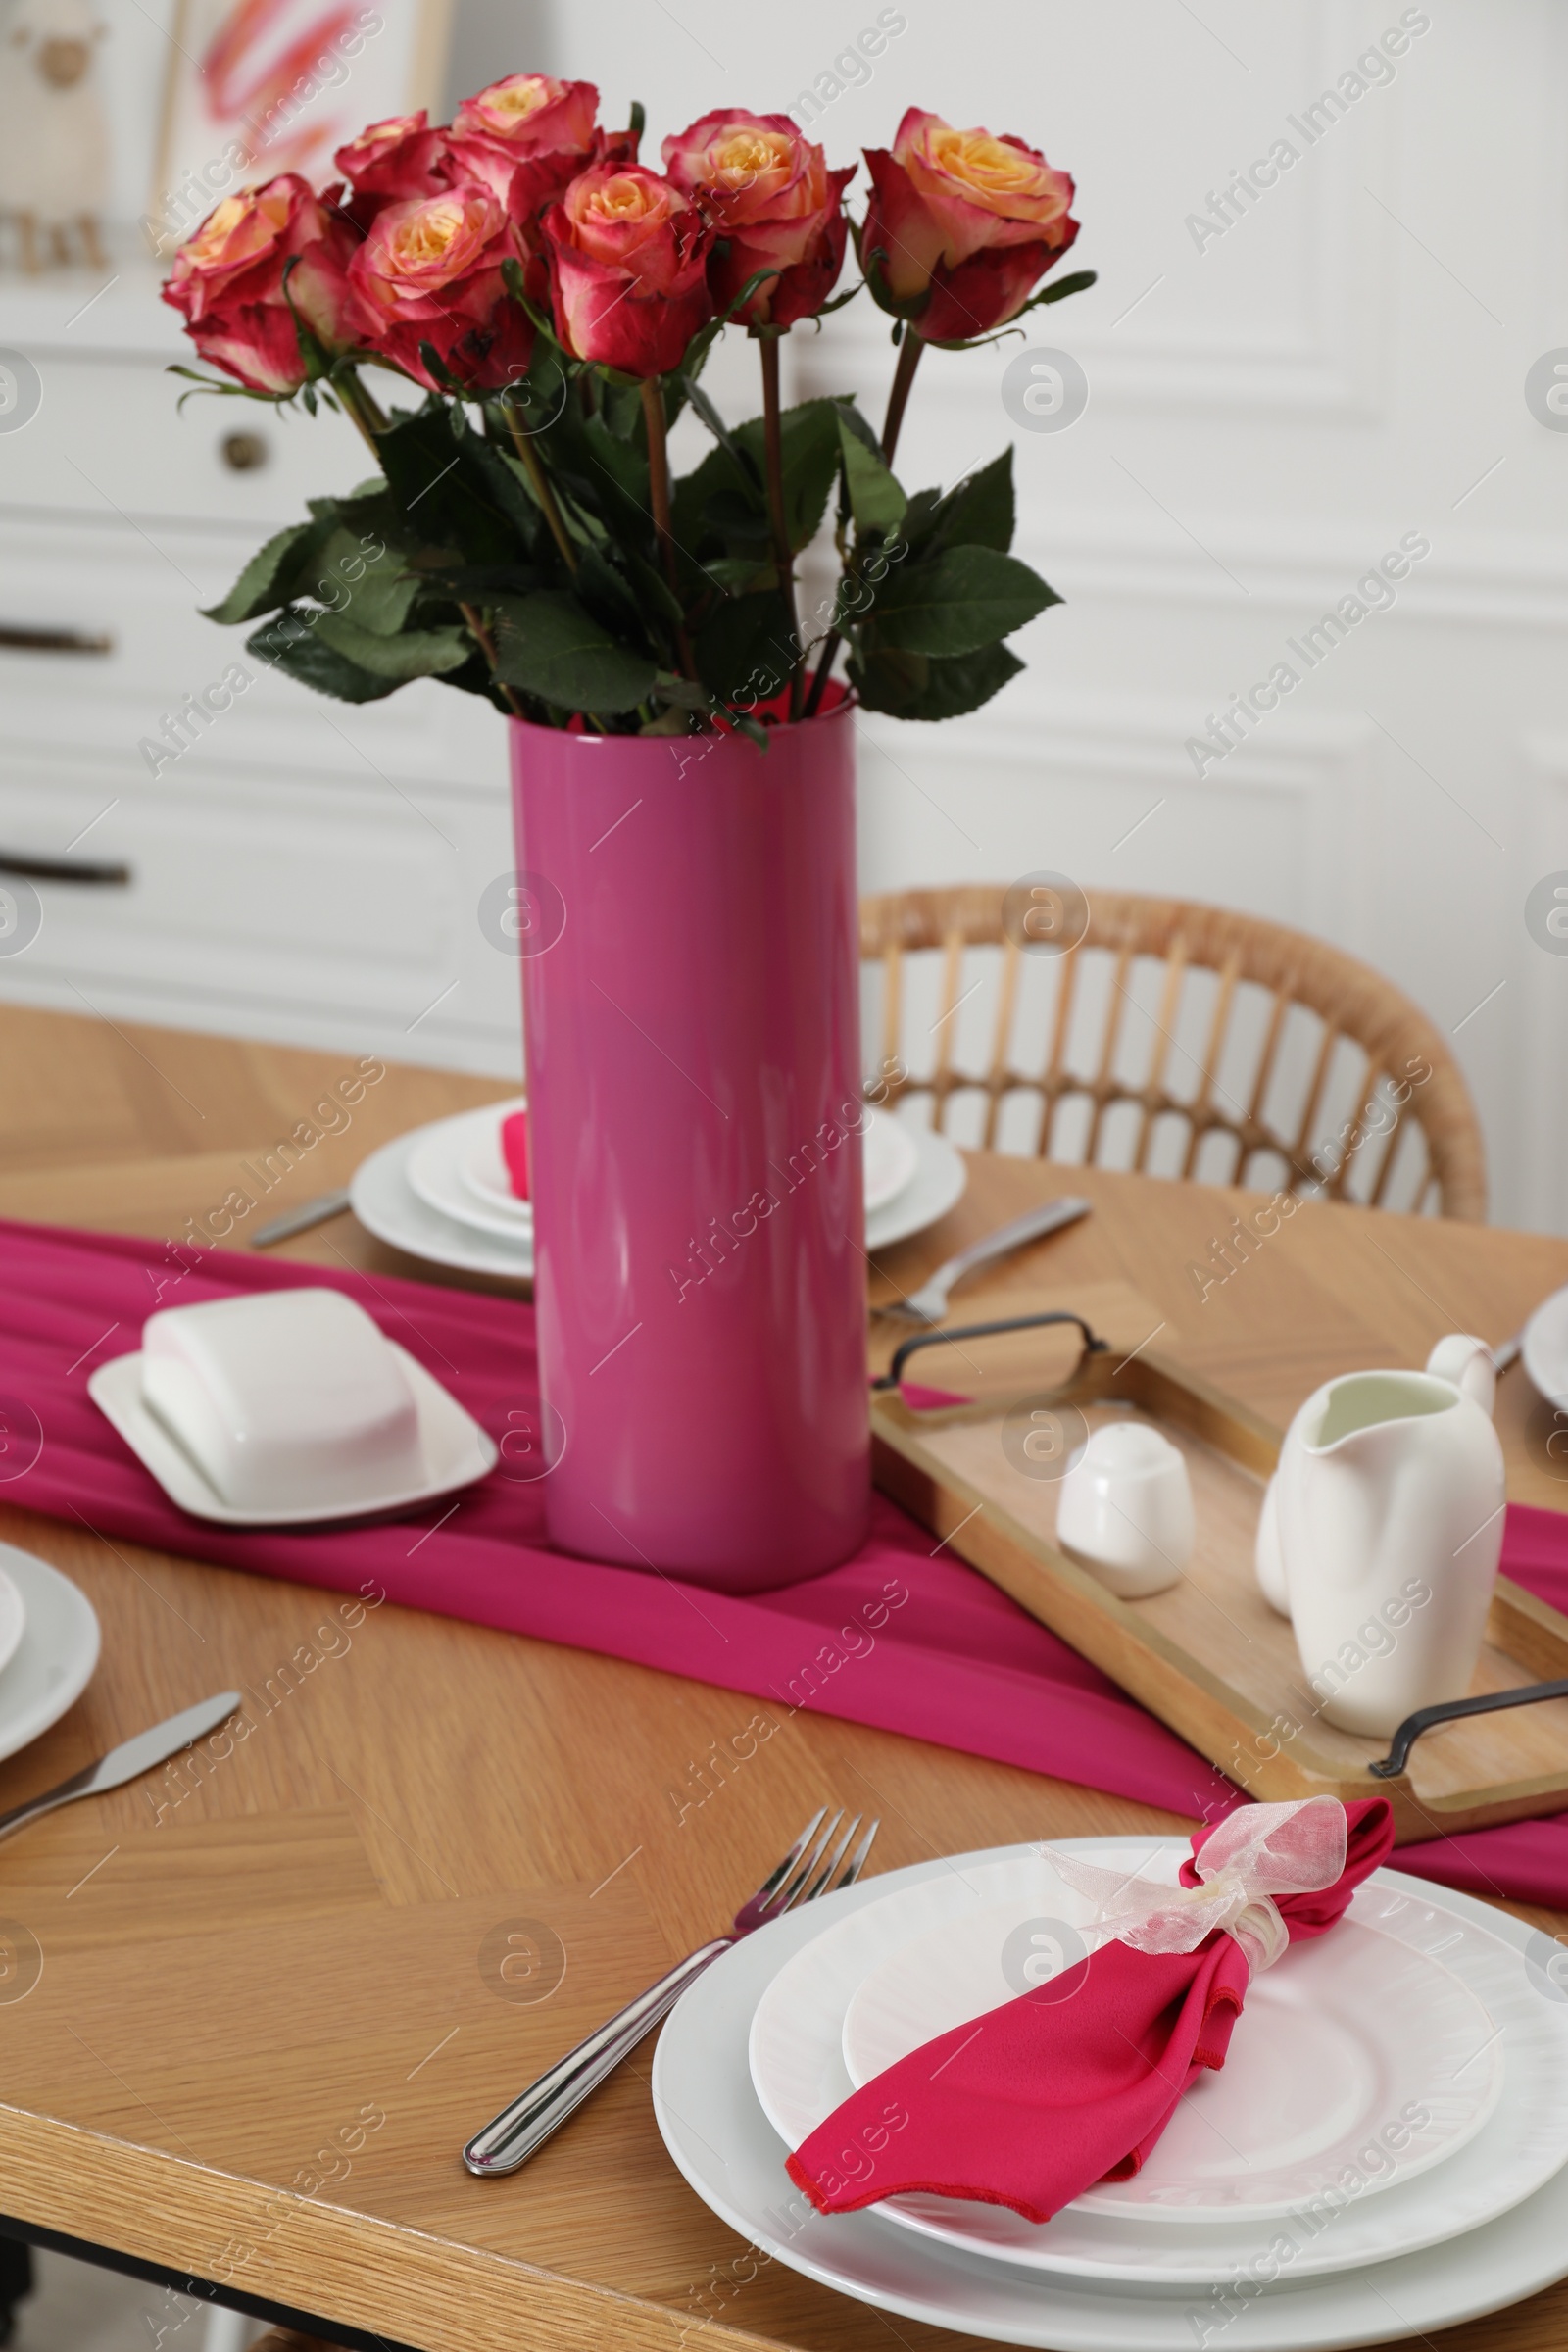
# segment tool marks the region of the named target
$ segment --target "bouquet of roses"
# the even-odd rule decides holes
[[[865,154],[871,186],[858,221],[845,208],[855,167],[834,171],[786,115],[710,114],[664,143],[662,175],[638,163],[642,109],[621,132],[601,126],[594,85],[527,74],[497,82],[437,128],[420,114],[374,124],[335,156],[344,179],[318,194],[294,173],[223,200],[177,256],[166,288],[200,355],[234,381],[196,376],[208,390],[344,411],[374,452],[375,476],[267,543],[211,617],[260,623],[251,650],[313,688],[356,703],[381,698],[412,677],[435,676],[539,723],[666,735],[735,724],[765,741],[764,723],[815,712],[843,645],[850,685],[866,708],[933,720],[979,707],[1022,666],[1003,641],[1056,598],[1012,556],[1011,449],[951,489],[906,493],[890,468],[922,350],[970,348],[1033,308],[1092,284],[1092,271],[1039,283],[1075,239],[1072,180],[1031,147],[909,110],[890,149]],[[880,437],[849,396],[780,407],[779,340],[851,299],[861,285],[894,319],[897,371]],[[732,324],[758,342],[762,414],[729,425],[700,382],[713,338]],[[831,506],[839,576],[814,622],[799,613],[795,566]],[[671,483],[666,435],[688,403],[713,443],[695,471]],[[361,370],[393,369],[425,397],[385,411]],[[860,281],[834,294],[852,238]]]

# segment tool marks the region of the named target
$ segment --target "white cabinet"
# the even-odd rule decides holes
[[[23,953],[0,953],[0,999],[378,1053],[512,1075],[520,1068],[517,964],[481,935],[476,908],[486,884],[513,865],[503,722],[486,704],[427,683],[372,706],[340,706],[269,671],[245,651],[246,629],[222,629],[202,617],[266,535],[302,516],[307,495],[351,487],[373,470],[368,452],[342,417],[294,416],[243,401],[196,395],[181,410],[168,362],[191,357],[148,263],[122,258],[104,294],[77,277],[0,285],[0,338],[35,367],[43,394],[35,415],[0,438],[0,863],[60,869],[33,880],[43,922]],[[168,717],[230,672],[230,708],[196,727],[176,760],[157,757]]]

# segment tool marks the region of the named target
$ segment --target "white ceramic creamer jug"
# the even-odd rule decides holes
[[[1325,1719],[1347,1731],[1383,1738],[1417,1708],[1467,1694],[1483,1637],[1501,1544],[1504,1477],[1501,1447],[1490,1420],[1494,1372],[1484,1343],[1454,1334],[1434,1349],[1426,1372],[1358,1372],[1325,1384],[1302,1406],[1290,1426],[1259,1523],[1257,1570],[1267,1598],[1292,1618],[1303,1670]]]

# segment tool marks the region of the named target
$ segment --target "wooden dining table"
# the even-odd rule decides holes
[[[1027,1839],[1185,1829],[1180,1818],[1088,1788],[803,1709],[698,1806],[688,1802],[696,1764],[754,1714],[749,1696],[626,1662],[386,1604],[355,1611],[342,1596],[101,1537],[84,1526],[0,1506],[0,1534],[74,1578],[102,1619],[102,1660],[86,1692],[46,1736],[0,1765],[0,1809],[47,1788],[127,1735],[223,1687],[276,1693],[247,1740],[174,1800],[159,1775],[56,1814],[0,1848],[0,2231],[162,2282],[170,2301],[152,2352],[198,2352],[190,2294],[353,2345],[437,2352],[612,2352],[785,2346],[804,2352],[957,2352],[977,2339],[877,2313],[749,2248],[686,2187],[655,2128],[648,2043],[521,2173],[482,2182],[462,2168],[461,2143],[544,2065],[723,1923],[821,1802],[879,1812],[878,1868]],[[952,1250],[1048,1196],[1086,1193],[1094,1214],[990,1276],[986,1294],[1108,1297],[1160,1347],[1280,1424],[1323,1377],[1360,1365],[1418,1362],[1448,1329],[1502,1340],[1568,1275],[1568,1240],[1310,1203],[1246,1254],[1222,1248],[1252,1195],[974,1152],[964,1199],[937,1227],[881,1254],[868,1273],[872,1305],[907,1290]],[[267,1217],[343,1184],[370,1149],[423,1121],[514,1092],[503,1082],[386,1064],[350,1109],[326,1118],[362,1058],[10,1006],[0,1010],[0,1216],[178,1240],[211,1227],[282,1137],[317,1128],[266,1195]],[[1515,1369],[1500,1384],[1498,1413],[1514,1498],[1568,1507],[1552,1416]],[[276,1250],[294,1263],[474,1284],[398,1255],[342,1213]],[[1457,2351],[1544,2352],[1568,2340],[1568,2283],[1447,2335]],[[517,1999],[494,1958],[506,1948],[558,1957]],[[261,1208],[230,1218],[221,1246],[246,1249]],[[16,1954],[36,1948],[42,1973],[21,1999]],[[1568,1915],[1504,1905],[1555,1933]]]

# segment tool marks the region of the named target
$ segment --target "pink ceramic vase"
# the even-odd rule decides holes
[[[850,1557],[866,1535],[869,1484],[852,722],[846,708],[770,732],[766,752],[736,733],[685,738],[601,737],[512,723],[540,1360],[550,1470],[543,1484],[550,1538],[561,1548],[737,1592],[764,1590],[817,1574]]]

